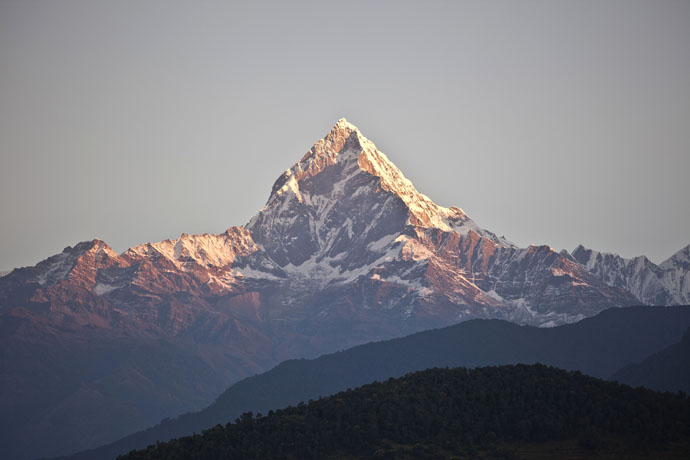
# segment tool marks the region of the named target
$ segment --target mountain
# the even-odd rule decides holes
[[[231,383],[269,368],[288,358],[316,356],[370,341],[387,339],[472,318],[501,318],[524,324],[550,326],[576,321],[610,307],[637,305],[641,301],[623,288],[606,284],[565,252],[558,253],[546,245],[521,248],[479,226],[459,208],[438,206],[416,189],[381,151],[343,118],[333,129],[275,181],[265,207],[245,226],[231,227],[221,234],[183,235],[176,239],[139,245],[118,254],[100,239],[80,243],[33,266],[17,269],[0,279],[0,344],[4,350],[0,379],[0,441],[11,459],[66,453],[99,445],[150,425],[160,418],[203,406]],[[674,277],[683,283],[682,269]]]
[[[248,321],[243,322],[217,307],[212,308],[199,299],[198,287],[192,279],[172,270],[170,266],[117,254],[102,241],[95,240],[71,247],[31,268],[16,269],[0,281],[0,438],[4,458],[28,458],[68,453],[104,443],[155,423],[165,416],[198,408],[207,404],[232,382],[277,364],[272,355],[273,341]],[[110,288],[126,279],[132,280],[126,291]]]
[[[621,369],[613,375],[613,379],[634,386],[644,386],[659,391],[669,391],[673,392],[682,391],[690,394],[690,330],[688,328],[679,343],[670,346],[649,357],[640,363],[630,364]]]
[[[349,337],[361,333],[361,339],[383,338],[431,327],[438,327],[472,317],[497,317],[530,324],[553,325],[580,319],[612,306],[634,305],[640,302],[624,290],[611,288],[591,275],[566,254],[557,253],[547,246],[520,248],[478,225],[458,207],[442,208],[416,190],[409,180],[354,126],[341,118],[329,134],[277,180],[266,206],[245,226],[264,254],[260,261],[270,260],[270,274],[255,261],[237,267],[250,267],[250,277],[273,281],[282,297],[270,307],[272,317],[289,324],[301,322],[303,328],[332,331],[350,323]],[[396,330],[382,331],[392,325]]]
[[[247,378],[233,385],[220,395],[215,402],[200,412],[183,415],[105,446],[69,457],[69,460],[108,460],[134,449],[140,449],[156,442],[200,432],[217,424],[224,424],[249,411],[263,413],[336,393],[343,390],[433,367],[481,366],[539,362],[570,370],[576,370],[601,378],[608,378],[624,365],[639,361],[676,342],[690,325],[690,307],[633,307],[611,309],[576,323],[550,328],[522,326],[500,320],[472,320],[441,329],[421,332],[407,337],[363,345],[310,360],[289,360],[262,374]]]
[[[541,365],[519,365],[472,369],[431,369],[350,390],[316,401],[254,417],[252,413],[245,413],[232,424],[214,426],[202,434],[153,445],[146,449],[121,456],[118,460],[159,460],[181,458],[193,460],[282,458],[289,459],[352,458],[518,458],[518,450],[528,449],[539,458],[561,458],[553,448],[569,453],[568,458],[589,459],[604,453],[610,458],[650,458],[650,451],[665,451],[665,458],[685,458],[690,440],[690,401],[683,397],[632,388]]]
[[[673,303],[682,304],[690,302],[690,244],[659,265],[663,273],[663,283],[673,295]]]
[[[572,257],[576,260],[595,276],[610,286],[623,288],[634,295],[642,302],[649,305],[681,305],[690,303],[690,245],[682,249],[661,264],[656,265],[644,256],[639,256],[632,259],[627,259],[615,254],[595,251],[580,245],[572,253]]]

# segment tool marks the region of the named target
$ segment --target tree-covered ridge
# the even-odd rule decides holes
[[[287,360],[269,371],[240,381],[230,387],[212,404],[200,412],[185,414],[96,449],[61,458],[73,460],[110,460],[131,450],[142,449],[158,440],[165,441],[203,431],[220,423],[224,425],[247,411],[263,413],[334,394],[344,390],[430,368],[477,367],[537,362],[602,378],[609,378],[615,371],[632,362],[640,362],[652,354],[678,342],[690,323],[690,307],[659,307],[615,308],[573,324],[551,328],[528,327],[497,320],[472,320],[441,329],[427,331],[392,340],[367,344],[311,360]],[[665,387],[673,392],[683,388]]]
[[[574,372],[569,372],[541,365],[518,365],[471,369],[431,369],[381,383],[377,382],[294,407],[270,412],[267,416],[244,414],[234,423],[209,429],[202,434],[177,439],[118,457],[122,460],[157,459],[233,459],[355,457],[386,456],[386,447],[393,445],[434,445],[451,452],[471,446],[505,442],[537,442],[577,439],[594,445],[602,438],[626,439],[643,447],[656,446],[690,435],[690,401],[681,396],[606,382]]]

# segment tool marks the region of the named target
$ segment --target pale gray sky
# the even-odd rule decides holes
[[[690,1],[594,1],[358,2],[60,1],[0,0],[0,270],[32,264],[77,242],[99,237],[119,251],[133,245],[191,233],[217,233],[246,222],[266,201],[275,178],[298,159],[343,116],[360,128],[425,193],[440,205],[461,207],[481,225],[522,245],[541,244],[572,250],[578,243],[630,257],[643,253],[658,263],[690,241]]]

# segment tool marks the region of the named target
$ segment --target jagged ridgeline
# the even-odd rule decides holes
[[[546,458],[539,455],[551,453],[559,458],[591,458],[601,454],[630,458],[647,458],[661,452],[667,458],[682,458],[690,444],[690,401],[683,395],[660,393],[603,381],[575,372],[569,372],[541,365],[517,365],[479,368],[432,369],[342,392],[330,397],[263,415],[245,413],[233,423],[214,427],[200,434],[161,443],[118,457],[119,460],[314,458],[456,458]]]

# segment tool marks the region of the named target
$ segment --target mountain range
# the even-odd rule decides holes
[[[643,304],[674,305],[688,302],[688,246],[659,266],[629,263],[579,248],[572,254],[541,245],[522,248],[478,225],[458,207],[440,207],[418,191],[396,166],[351,124],[342,119],[296,163],[277,178],[265,206],[245,226],[231,227],[221,234],[183,235],[176,239],[138,245],[118,254],[100,239],[80,243],[31,267],[19,268],[0,278],[0,342],[3,366],[0,370],[0,428],[11,459],[67,453],[102,444],[151,425],[163,417],[203,407],[230,384],[290,358],[311,357],[375,340],[388,339],[473,318],[498,318],[529,325],[552,326],[578,321],[608,308]],[[37,446],[37,435],[48,431],[52,434]]]
[[[610,286],[621,287],[636,296],[639,300],[648,305],[681,305],[690,304],[690,244],[657,266],[644,256],[627,259],[611,253],[604,253],[585,248],[581,244],[570,254],[592,274]]]

